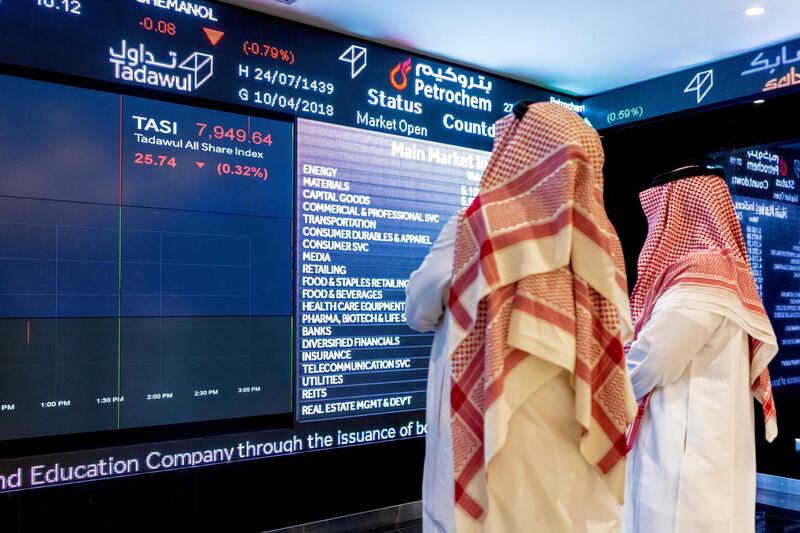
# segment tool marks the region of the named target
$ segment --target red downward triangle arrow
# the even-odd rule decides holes
[[[204,27],[203,26],[203,30],[207,37],[213,46],[216,46],[221,39],[224,35],[224,32]]]
[[[205,165],[205,163],[203,162],[195,162],[196,166],[199,168],[203,168]]]

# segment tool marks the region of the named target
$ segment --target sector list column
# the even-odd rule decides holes
[[[423,409],[432,334],[419,334],[405,325],[405,289],[410,273],[418,267],[446,221],[462,206],[470,201],[489,156],[485,152],[310,121],[301,120],[298,125],[297,273],[296,278],[298,359],[297,364],[297,418],[302,421]]]

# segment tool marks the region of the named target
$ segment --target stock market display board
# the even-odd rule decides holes
[[[72,451],[31,458],[4,455],[0,460],[0,491],[424,436],[425,383],[432,335],[415,333],[405,325],[404,290],[408,275],[417,267],[445,222],[474,197],[493,142],[494,123],[520,99],[555,102],[580,112],[581,104],[567,97],[463,67],[214,2],[162,0],[2,0],[0,6],[0,441],[245,419],[291,414],[293,422],[233,436],[219,429],[187,448],[186,441],[122,444],[109,451]]]
[[[4,164],[0,181],[0,350],[0,438],[6,439],[291,412],[292,322],[293,124],[217,111],[0,75],[0,159]]]

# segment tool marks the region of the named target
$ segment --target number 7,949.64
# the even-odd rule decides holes
[[[212,125],[196,122],[198,136],[204,138],[220,140],[226,139],[241,143],[272,146],[272,135],[269,133],[265,133],[258,131],[249,131],[242,128],[229,128],[219,125]]]

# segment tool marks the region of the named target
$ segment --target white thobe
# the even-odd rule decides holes
[[[541,385],[511,417],[506,442],[488,466],[488,504],[483,523],[475,525],[474,531],[498,533],[610,533],[620,531],[619,505],[594,467],[588,464],[578,450],[583,429],[575,418],[574,390],[570,386],[570,375],[556,370],[553,378]],[[423,532],[428,533],[450,533],[455,531],[455,515],[450,396],[451,375],[449,354],[444,352],[448,315],[444,312],[449,292],[457,226],[454,218],[447,223],[420,268],[412,274],[406,292],[406,320],[416,331],[435,331],[428,379],[426,452],[423,485]],[[543,371],[551,364],[542,361]]]
[[[628,472],[623,521],[625,533],[726,533],[753,532],[755,527],[755,498],[756,484],[754,404],[751,392],[748,337],[742,327],[729,317],[712,311],[701,302],[694,304],[682,299],[679,285],[661,297],[627,356],[632,381],[637,399],[654,390],[628,462]]]
[[[406,321],[411,328],[421,332],[435,331],[429,368],[426,405],[426,447],[423,483],[423,527],[425,532],[455,532],[454,487],[450,419],[450,363],[448,354],[444,353],[448,318],[445,312],[451,281],[458,216],[456,215],[447,222],[421,266],[411,275],[406,291]]]

